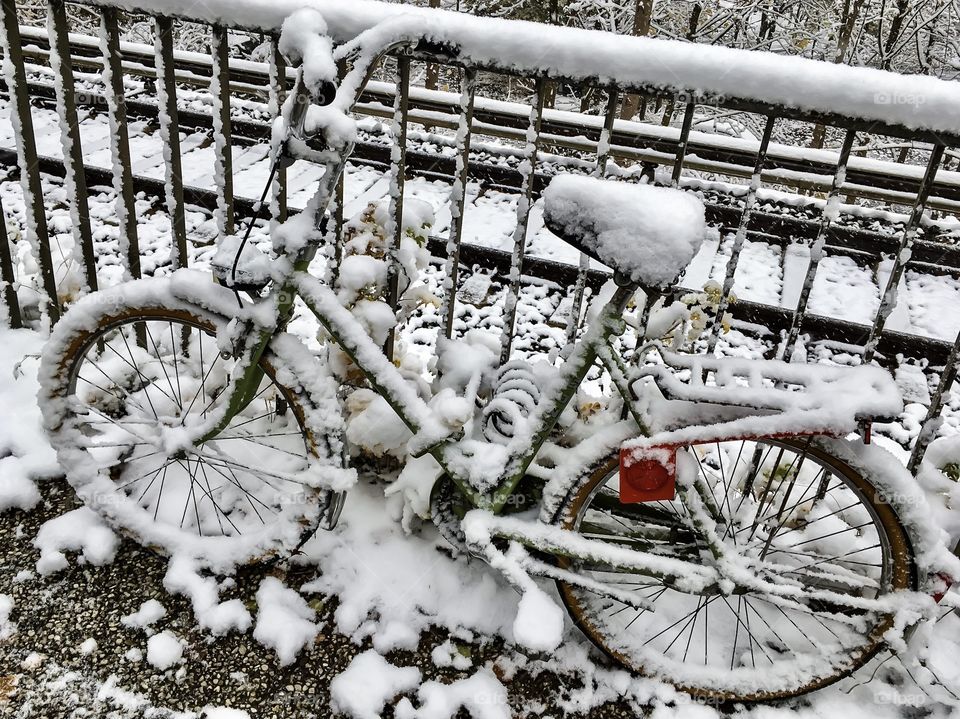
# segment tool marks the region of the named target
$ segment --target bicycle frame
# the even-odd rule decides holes
[[[407,386],[398,370],[374,344],[351,314],[339,305],[331,289],[307,272],[318,248],[309,242],[292,256],[282,255],[277,264],[289,268],[265,297],[255,299],[255,304],[272,304],[276,311],[269,328],[248,319],[250,340],[235,354],[246,359],[234,377],[224,416],[198,441],[212,440],[253,399],[262,376],[257,363],[276,332],[281,331],[292,314],[295,297],[300,297],[334,341],[346,353],[372,386],[389,404],[415,437],[410,443],[413,456],[430,455],[474,506],[498,512],[508,501],[597,358],[605,364],[626,404],[638,424],[640,434],[647,432],[632,404],[627,369],[612,344],[612,339],[626,329],[622,315],[637,286],[623,281],[562,365],[559,381],[549,386],[530,421],[534,433],[509,444],[509,457],[502,476],[490,492],[481,494],[451,466],[450,455],[460,438],[437,428],[438,423],[426,403],[414,392],[404,391]],[[326,168],[308,208],[314,228],[320,229],[325,221],[325,212],[352,151],[352,144],[318,150],[310,148],[302,130],[312,98],[300,74],[286,114],[289,123],[286,137],[278,150],[278,163],[288,159],[322,160]],[[407,37],[400,31],[400,37],[367,58],[366,63],[345,73],[345,60],[341,60],[340,91],[352,93],[348,106],[355,104],[379,60],[392,51],[408,49],[423,39]],[[359,42],[349,52],[361,57]]]

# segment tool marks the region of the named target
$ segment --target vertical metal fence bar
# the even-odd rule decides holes
[[[686,155],[696,104],[689,101],[686,105],[677,146],[677,150],[671,178],[671,183],[674,187],[678,186],[682,171],[683,163]]]
[[[22,188],[26,207],[25,236],[33,242],[40,270],[43,292],[46,296],[46,312],[51,324],[57,323],[60,315],[56,284],[50,248],[30,103],[15,0],[2,0],[2,47],[4,55],[4,72],[11,101],[10,118],[16,141]]]
[[[879,306],[864,351],[864,364],[872,361],[884,327],[897,302],[898,287],[918,233],[923,213],[946,147],[937,141],[932,147],[925,173],[920,183],[910,217],[904,229],[886,286],[880,298]]]
[[[597,156],[597,163],[593,173],[593,177],[602,178],[606,175],[606,167],[610,152],[610,143],[615,119],[617,115],[619,91],[612,85],[608,90],[608,99],[606,107],[604,122],[598,141]],[[567,347],[572,349],[573,342],[580,324],[587,278],[591,259],[585,254],[581,252],[570,315],[566,329]]]
[[[718,342],[723,318],[729,306],[729,297],[733,289],[736,270],[745,241],[748,227],[762,179],[762,173],[776,119],[772,114],[767,119],[762,136],[753,172],[744,201],[744,206],[731,250],[731,255],[726,267],[722,291],[716,314],[709,332],[707,354],[713,354]]]
[[[63,0],[48,0],[48,33],[53,51],[50,55],[50,62],[53,73],[57,107],[60,123],[65,173],[65,187],[70,205],[71,221],[75,245],[80,251],[85,271],[85,284],[88,291],[97,291],[97,268],[90,222],[86,180],[83,162],[83,156],[76,105],[75,87],[71,60],[66,11]]]
[[[407,122],[409,103],[410,61],[409,56],[403,55],[397,58],[398,68],[398,77],[395,96],[393,122],[393,145],[390,170],[390,198],[389,225],[386,229],[391,246],[389,251],[390,261],[388,292],[388,303],[395,314],[398,309],[400,294],[400,271],[397,255],[401,245],[403,234],[403,197],[406,166]],[[383,350],[390,360],[394,359],[396,344],[396,326],[390,330]]]
[[[460,99],[460,109],[456,142],[456,173],[450,195],[451,228],[446,248],[447,256],[444,278],[443,303],[441,307],[441,316],[443,323],[442,335],[448,339],[452,338],[459,278],[459,260],[463,226],[469,168],[469,159],[472,136],[472,127],[476,85],[476,71],[468,67],[463,76]]]
[[[276,119],[281,113],[287,95],[286,77],[286,61],[279,49],[279,39],[273,36],[270,41],[269,92],[268,106],[271,118]],[[279,167],[277,173],[272,191],[271,216],[275,222],[284,222],[288,217],[287,194],[287,172],[285,167]]]
[[[343,259],[343,244],[341,240],[343,236],[344,214],[344,173],[340,174],[334,192],[334,201],[331,209],[333,222],[332,235],[332,243],[333,251],[331,260],[332,264],[329,275],[331,285],[335,282],[339,273],[339,268]]]
[[[213,128],[215,144],[215,178],[217,193],[217,219],[218,229],[221,235],[230,235],[234,233],[235,225],[232,148],[228,31],[224,25],[213,25],[212,30],[212,69],[210,91],[216,104],[213,113]]]
[[[942,372],[938,386],[932,398],[907,464],[908,471],[915,475],[930,443],[931,443],[943,421],[941,414],[946,396],[957,377],[960,360],[960,331],[957,336]]]
[[[174,255],[174,268],[186,267],[188,263],[181,161],[174,54],[173,19],[159,16],[155,20],[155,37],[157,84],[161,138],[164,146],[166,182],[165,189],[167,209],[170,215]]]
[[[0,277],[3,283],[3,298],[8,314],[8,320],[10,327],[15,329],[23,326],[19,302],[15,289],[16,281],[13,265],[13,260],[4,210],[0,201],[0,245]]]
[[[112,183],[116,198],[116,210],[119,223],[120,255],[125,258],[130,276],[135,279],[141,278],[140,256],[128,130],[124,92],[122,63],[117,13],[114,8],[102,8],[101,13],[101,28],[100,39],[103,62],[103,80],[106,97],[112,161]]]
[[[514,243],[511,261],[510,282],[505,301],[503,331],[501,339],[501,364],[509,360],[515,326],[527,232],[536,172],[538,145],[548,82],[544,77],[538,77],[536,83],[536,98],[530,113],[529,124],[526,136],[525,159],[521,166],[522,188],[517,207],[517,222],[513,237]]]
[[[822,258],[827,232],[837,217],[840,189],[845,180],[847,165],[856,134],[855,129],[848,129],[845,136],[838,158],[838,162],[827,197],[817,234],[810,248],[810,260],[798,300],[785,341],[778,354],[781,358],[789,360],[798,337],[807,311],[807,306],[819,263]]]

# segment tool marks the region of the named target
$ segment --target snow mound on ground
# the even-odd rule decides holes
[[[161,671],[168,669],[182,661],[184,648],[184,642],[170,631],[163,631],[149,638],[147,645],[147,662]]]
[[[60,471],[55,454],[43,435],[40,412],[35,399],[38,387],[36,379],[37,359],[43,340],[41,334],[25,330],[7,330],[0,346],[0,384],[0,406],[12,409],[0,417],[0,512],[12,508],[29,509],[36,505],[40,497],[34,482],[35,478],[56,476]]]
[[[303,592],[337,595],[339,603],[335,616],[337,630],[359,643],[370,637],[378,651],[415,647],[420,632],[434,624],[452,631],[460,630],[510,637],[518,600],[516,593],[483,565],[452,558],[444,551],[448,546],[428,524],[415,535],[407,535],[397,520],[403,513],[403,498],[395,495],[385,499],[381,486],[360,483],[352,490],[336,531],[318,533],[302,548],[307,559],[319,566],[318,577],[301,588]],[[401,634],[394,630],[406,628]]]
[[[142,603],[139,609],[135,612],[121,618],[121,624],[129,628],[148,629],[154,623],[166,615],[166,610],[161,603],[154,599],[150,599]]]
[[[34,541],[34,546],[40,550],[40,557],[36,565],[39,574],[48,575],[64,569],[69,565],[64,551],[79,552],[82,561],[97,566],[108,564],[114,559],[119,542],[117,537],[92,510],[82,507],[45,522],[41,527]]]
[[[331,709],[335,712],[346,714],[356,719],[378,719],[386,703],[401,693],[413,690],[419,686],[421,681],[421,673],[417,667],[398,667],[391,664],[374,650],[369,650],[353,658],[347,669],[333,679],[330,685]]]
[[[0,594],[0,641],[7,639],[15,633],[16,629],[16,625],[9,619],[15,605],[12,597],[5,594]]]
[[[215,577],[201,576],[199,563],[191,557],[180,555],[171,558],[163,583],[168,592],[190,597],[194,613],[201,627],[208,630],[215,635],[223,635],[233,630],[246,631],[252,625],[252,618],[239,599],[220,603],[218,585]]]
[[[277,653],[282,666],[292,663],[300,651],[314,640],[319,632],[319,626],[314,622],[315,614],[298,592],[288,588],[275,577],[267,577],[261,583],[256,596],[258,606],[257,623],[253,634],[255,639],[265,646],[274,649]]]
[[[430,681],[423,684],[418,691],[418,696],[421,706],[415,709],[406,698],[397,703],[395,714],[398,719],[450,719],[456,715],[461,708],[466,709],[473,719],[509,719],[511,714],[507,690],[489,669],[481,669],[470,677],[445,684],[435,681]]]
[[[249,713],[243,710],[224,707],[218,707],[208,706],[203,709],[201,715],[203,719],[250,719]]]

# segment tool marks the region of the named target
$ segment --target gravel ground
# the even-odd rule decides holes
[[[317,596],[309,600],[327,629],[317,637],[316,643],[290,666],[280,667],[273,652],[259,645],[248,632],[215,639],[197,629],[188,600],[170,595],[161,586],[167,562],[125,540],[114,562],[101,568],[71,562],[70,568],[51,577],[39,577],[34,571],[38,553],[31,542],[43,522],[76,506],[76,500],[65,480],[53,480],[40,483],[43,501],[31,512],[9,511],[0,516],[0,592],[13,596],[16,633],[0,645],[0,715],[16,717],[87,717],[174,716],[176,712],[197,711],[208,705],[246,709],[252,717],[287,719],[330,715],[328,683],[365,649],[332,630],[335,599]],[[158,631],[168,629],[189,643],[181,668],[160,672],[143,660],[133,661],[123,655],[133,648],[146,653],[146,633],[122,626],[120,620],[154,597],[165,606],[168,614],[152,626]],[[513,651],[494,641],[459,644],[470,653],[474,667],[465,672],[435,667],[430,657],[431,650],[449,637],[443,630],[433,630],[422,635],[417,652],[392,652],[386,656],[393,664],[420,666],[425,678],[448,682],[471,674],[490,661],[495,669]],[[577,688],[561,677],[542,674],[534,677],[519,671],[506,684],[514,714],[527,714],[518,708],[538,705],[545,716],[559,697]],[[268,569],[252,567],[237,575],[237,586],[220,599],[238,597],[252,609],[255,590]],[[273,568],[268,571],[282,577],[289,586],[297,586],[315,576],[313,567]],[[591,716],[608,718],[636,716],[628,706],[606,705],[596,708]],[[92,637],[97,649],[86,655],[80,646]]]

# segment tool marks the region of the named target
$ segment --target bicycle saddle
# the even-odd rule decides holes
[[[702,203],[694,194],[675,189],[570,175],[561,175],[553,179],[544,193],[544,221],[550,231],[588,256],[598,261],[643,287],[665,288],[673,284],[700,248],[705,233],[704,210]]]

